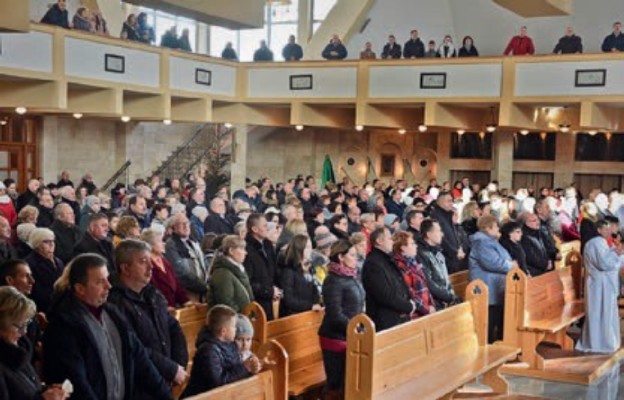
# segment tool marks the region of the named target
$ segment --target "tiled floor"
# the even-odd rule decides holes
[[[620,400],[624,399],[624,379],[620,379],[624,373],[624,363],[616,367],[597,382],[589,386],[559,383],[534,379],[515,377],[507,377],[511,385],[512,393],[540,396],[556,399],[573,400]]]

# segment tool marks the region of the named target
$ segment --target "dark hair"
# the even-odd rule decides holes
[[[507,222],[501,226],[500,231],[501,231],[501,235],[507,238],[509,238],[510,234],[514,231],[522,228],[522,226],[519,222],[513,221],[509,221]]]
[[[346,215],[342,214],[338,214],[334,215],[329,219],[328,224],[330,228],[344,219],[346,220],[347,219]]]
[[[21,259],[13,259],[0,263],[0,286],[4,286],[8,285],[7,282],[7,277],[14,277],[17,272],[18,266],[23,265],[28,265],[28,263]]]
[[[69,287],[73,290],[74,285],[79,283],[83,285],[87,283],[89,270],[98,268],[107,267],[107,263],[106,259],[99,255],[94,253],[87,253],[79,255],[73,259],[68,267],[70,269],[68,277],[69,283]]]
[[[306,235],[302,234],[298,234],[293,236],[287,246],[285,254],[285,266],[292,269],[299,270],[304,259],[304,251],[308,242],[311,239]]]
[[[602,219],[595,222],[595,226],[597,230],[602,228],[610,226],[609,225],[609,223],[606,219]]]
[[[434,226],[434,224],[439,224],[439,222],[435,219],[430,218],[424,220],[421,225],[420,230],[422,237],[425,238],[427,234],[433,230]]]
[[[261,219],[265,219],[266,221],[266,217],[263,214],[259,213],[253,213],[248,216],[246,224],[247,229],[248,233],[252,233],[252,228],[258,225]]]
[[[170,211],[170,207],[165,204],[159,203],[158,203],[153,206],[152,213],[154,215],[164,209],[167,209],[169,213]]]
[[[237,313],[233,309],[226,305],[220,304],[214,306],[208,311],[207,318],[207,326],[209,330],[214,335],[218,335],[220,330],[224,327],[226,323],[232,319],[237,317]]]
[[[131,196],[129,199],[129,206],[136,205],[138,200],[141,198],[146,199],[142,196],[137,194],[138,195]]]
[[[619,218],[613,216],[607,215],[604,217],[605,221],[609,222],[611,224],[619,224],[620,221]]]
[[[419,214],[425,217],[425,215],[424,211],[420,210],[412,210],[407,213],[406,218],[407,223],[409,224],[409,223],[415,216]]]
[[[331,262],[340,263],[338,256],[343,256],[348,253],[348,252],[354,245],[346,239],[340,239],[331,245],[329,258]]]
[[[466,42],[469,38],[474,45],[474,39],[470,36],[465,36],[463,39],[462,43],[464,47],[466,44]],[[462,179],[464,179],[463,177]]]
[[[90,215],[88,221],[88,225],[92,225],[91,224],[100,220],[105,219],[108,221],[108,218],[106,214],[102,213],[97,213]]]
[[[383,227],[379,227],[374,230],[370,235],[370,242],[374,248],[375,245],[376,247],[377,241],[380,237],[384,236],[386,232],[390,232],[387,228]]]

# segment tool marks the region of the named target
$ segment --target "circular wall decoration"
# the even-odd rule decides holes
[[[355,160],[351,157],[349,159],[348,157],[347,163],[350,167],[351,166],[355,164]]]
[[[428,164],[428,161],[424,159],[421,159],[419,163],[422,168],[426,168]]]

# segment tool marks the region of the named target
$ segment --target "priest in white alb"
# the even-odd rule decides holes
[[[597,353],[613,353],[621,347],[620,324],[618,309],[619,277],[620,271],[624,266],[624,249],[620,246],[609,248],[606,238],[611,234],[609,223],[601,219],[596,224],[598,235],[587,242],[583,253],[586,276],[585,306],[586,316],[581,337],[575,348],[579,351]]]

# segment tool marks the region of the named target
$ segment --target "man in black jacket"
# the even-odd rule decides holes
[[[303,52],[301,46],[295,42],[295,35],[290,35],[288,40],[288,44],[283,48],[282,55],[285,61],[299,61],[303,56]]]
[[[526,267],[531,276],[535,277],[552,270],[554,265],[548,256],[547,248],[540,231],[540,221],[537,215],[530,213],[523,213],[518,217],[519,221],[523,223],[523,233],[521,241],[521,245],[526,255]]]
[[[366,312],[374,322],[377,330],[380,331],[409,321],[416,308],[415,302],[412,298],[408,287],[403,278],[401,271],[392,258],[392,250],[393,242],[390,232],[387,228],[378,228],[370,234],[370,241],[374,247],[367,257],[363,266],[362,275],[362,281],[366,294]]]
[[[403,52],[403,57],[406,59],[423,58],[425,54],[424,44],[419,37],[418,30],[412,30],[410,34],[411,35],[410,40],[404,43]]]
[[[204,223],[204,233],[214,233],[218,235],[223,234],[234,234],[234,225],[230,219],[226,215],[226,206],[224,200],[218,197],[214,197],[210,202],[210,213]]]
[[[117,271],[114,263],[113,248],[112,243],[107,239],[108,237],[109,226],[108,219],[105,214],[99,213],[91,216],[89,220],[87,232],[84,235],[82,239],[78,242],[74,248],[74,256],[87,253],[94,253],[99,255],[106,259],[110,274],[112,275]]]
[[[54,217],[55,219],[50,228],[55,234],[55,256],[61,259],[66,266],[73,257],[74,253],[74,248],[81,239],[82,239],[83,235],[79,228],[75,223],[75,216],[72,208],[69,204],[61,203],[54,208]]]
[[[620,52],[624,51],[624,35],[622,32],[622,25],[620,21],[613,23],[613,33],[605,37],[602,46],[602,52]]]
[[[561,256],[555,242],[550,223],[550,218],[553,217],[547,198],[537,200],[533,210],[538,217],[540,222],[540,229],[541,237],[545,244],[548,257],[553,263],[557,260],[561,259]]]
[[[186,340],[178,321],[169,312],[166,299],[151,283],[153,265],[151,261],[149,247],[145,242],[129,239],[121,242],[115,250],[115,260],[119,270],[119,274],[113,283],[109,298],[110,303],[116,305],[133,328],[151,360],[166,382],[181,385],[187,378],[186,367],[188,360],[188,354]]]
[[[66,8],[66,0],[57,0],[56,4],[53,4],[46,13],[42,19],[41,23],[53,25],[65,28],[70,29],[68,17],[68,12]]]
[[[263,214],[251,214],[247,220],[247,227],[246,246],[247,254],[244,263],[252,288],[254,297],[264,309],[268,320],[274,319],[272,302],[282,296],[283,291],[276,286],[277,278],[277,264],[276,257],[273,245],[267,238],[268,232],[268,224]]]
[[[49,323],[43,336],[45,382],[50,385],[63,383],[66,379],[71,381],[74,390],[72,397],[79,399],[106,399],[135,400],[139,391],[147,394],[153,399],[172,399],[171,391],[149,358],[143,346],[132,330],[127,328],[127,321],[117,310],[106,303],[110,287],[106,260],[98,255],[86,254],[75,259],[67,276],[68,281],[48,314]]]
[[[449,192],[441,192],[438,197],[436,202],[432,206],[430,216],[439,222],[441,228],[444,235],[442,242],[442,250],[446,260],[446,265],[448,269],[448,275],[467,268],[467,261],[466,254],[469,249],[463,249],[461,238],[457,233],[453,219],[454,210],[452,197]]]
[[[402,54],[401,47],[397,42],[396,44],[396,39],[394,35],[389,35],[388,42],[384,45],[381,56],[382,59],[400,59]]]
[[[572,27],[567,27],[564,36],[560,38],[555,48],[554,47],[553,53],[558,54],[567,54],[582,53],[583,51],[582,40],[579,36],[575,35]]]

